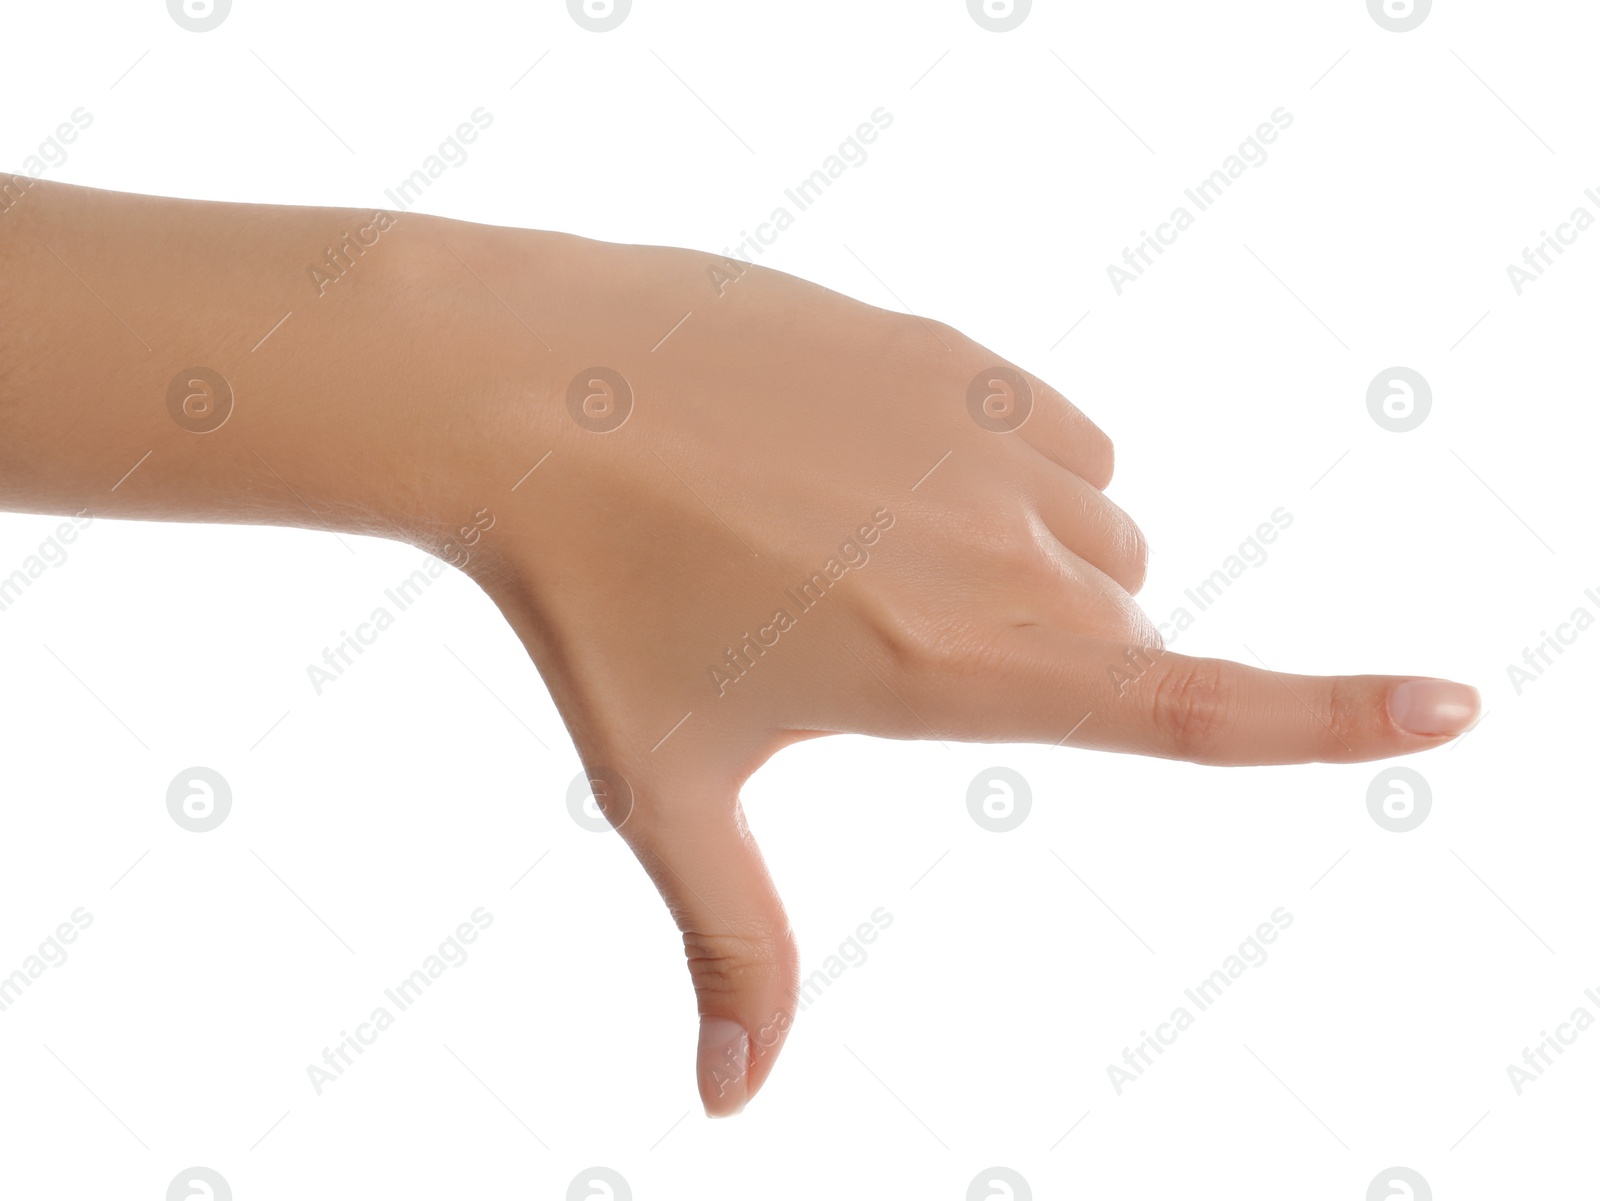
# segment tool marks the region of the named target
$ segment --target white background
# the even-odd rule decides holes
[[[1600,1033],[1586,1033],[1519,1097],[1505,1071],[1600,985],[1593,929],[1595,630],[1517,695],[1506,669],[1600,587],[1592,529],[1597,230],[1518,296],[1505,269],[1600,184],[1592,133],[1593,6],[1442,1],[1414,32],[1383,30],[1361,3],[1045,3],[1012,33],[983,31],[956,0],[662,3],[642,0],[615,32],[588,33],[557,2],[419,6],[241,0],[216,31],[187,33],[154,1],[6,7],[0,162],[14,170],[79,106],[95,119],[48,177],[107,188],[217,199],[374,206],[479,105],[495,122],[419,207],[455,217],[723,251],[882,105],[893,126],[760,260],[872,302],[943,319],[1051,380],[1113,435],[1119,455],[1112,495],[1147,531],[1154,559],[1142,602],[1161,621],[1278,506],[1294,524],[1174,646],[1291,671],[1440,674],[1480,686],[1488,716],[1460,744],[1410,761],[1432,787],[1433,811],[1409,834],[1380,828],[1365,801],[1379,764],[1224,770],[1059,749],[824,740],[786,750],[746,788],[746,805],[813,970],[881,905],[893,924],[801,1017],[774,1074],[741,1118],[706,1121],[694,1090],[695,1010],[676,929],[621,841],[579,829],[563,800],[579,764],[541,681],[491,603],[452,571],[320,697],[304,670],[422,560],[397,543],[286,530],[97,521],[0,619],[6,803],[0,846],[0,974],[11,972],[80,905],[94,924],[0,1019],[0,1195],[161,1199],[180,1168],[207,1164],[245,1198],[563,1196],[581,1168],[610,1165],[640,1198],[963,1197],[982,1168],[1005,1165],[1043,1197],[1363,1198],[1382,1168],[1409,1165],[1443,1198],[1576,1195],[1592,1181]],[[305,1070],[480,905],[495,921],[455,967],[319,1097]],[[1120,297],[1105,269],[1282,105],[1293,126]],[[1294,925],[1121,1096],[1105,1070],[1281,905]],[[234,809],[213,833],[187,833],[166,814],[168,782],[194,764],[224,773]],[[1025,774],[1034,806],[1017,830],[991,834],[967,815],[968,781],[997,764]],[[1367,384],[1395,364],[1427,377],[1434,407],[1419,429],[1391,434],[1368,416]],[[23,564],[57,520],[0,516],[0,575]]]

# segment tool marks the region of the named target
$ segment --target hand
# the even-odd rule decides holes
[[[1349,761],[1412,753],[1446,742],[1476,719],[1477,693],[1446,681],[1383,676],[1303,677],[1169,653],[1132,598],[1145,574],[1145,540],[1105,492],[1113,470],[1111,441],[1060,394],[944,325],[867,306],[795,278],[686,251],[614,245],[419,216],[175,201],[13,180],[20,196],[0,224],[0,342],[0,506],[18,511],[284,524],[403,537],[464,568],[496,600],[540,668],[610,817],[659,887],[682,931],[700,1011],[699,1087],[709,1113],[737,1112],[769,1074],[797,1005],[798,962],[792,933],[739,806],[740,784],[780,747],[825,733],[1060,744],[1229,764]],[[143,337],[115,312],[136,311]]]
[[[1104,494],[1113,472],[1112,442],[1068,400],[945,325],[864,305],[793,277],[698,254],[446,223],[433,262],[466,323],[503,340],[475,417],[483,437],[460,508],[492,503],[501,523],[473,571],[522,637],[565,717],[604,809],[657,884],[681,928],[702,1018],[698,1082],[708,1113],[735,1113],[766,1079],[794,1014],[799,965],[791,930],[740,809],[739,785],[776,750],[803,738],[844,731],[899,738],[1042,742],[1225,764],[1356,761],[1428,750],[1468,728],[1479,708],[1475,690],[1443,681],[1393,676],[1300,677],[1170,653],[1132,598],[1144,579],[1147,547],[1137,525]]]

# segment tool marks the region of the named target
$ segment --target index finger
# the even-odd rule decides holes
[[[1432,677],[1393,675],[1316,676],[1284,673],[1219,659],[1190,657],[1161,649],[1066,635],[1036,627],[1016,631],[1012,650],[993,661],[979,709],[993,737],[1107,749],[1219,765],[1250,765],[1362,761],[1414,753],[1444,744],[1470,728],[1480,714],[1480,696],[1471,686]]]

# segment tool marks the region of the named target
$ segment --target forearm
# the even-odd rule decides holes
[[[476,434],[442,417],[505,373],[492,359],[463,284],[478,287],[463,270],[453,280],[440,269],[448,223],[426,215],[170,200],[36,182],[10,191],[0,217],[0,506],[14,511],[279,524],[400,535],[455,518],[446,495]]]

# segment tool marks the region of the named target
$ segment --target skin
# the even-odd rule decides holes
[[[1226,765],[1366,760],[1430,750],[1469,728],[1479,710],[1474,689],[1415,676],[1292,676],[1168,652],[1133,598],[1145,577],[1145,539],[1105,492],[1114,471],[1111,440],[1065,398],[994,354],[941,323],[875,308],[781,273],[696,253],[391,213],[378,233],[371,211],[199,203],[13,180],[0,209],[0,507],[21,512],[297,526],[395,537],[463,565],[517,631],[561,711],[605,811],[659,888],[681,930],[702,1021],[696,1076],[709,1114],[736,1113],[768,1076],[794,1014],[799,973],[794,937],[739,805],[740,785],[780,747],[823,734],[1060,744]],[[169,414],[168,385],[198,364],[220,371],[237,398],[225,424],[201,434]],[[325,251],[359,229],[371,244],[330,267]],[[606,395],[596,365],[621,374],[626,389]],[[187,412],[204,424],[203,396]]]

